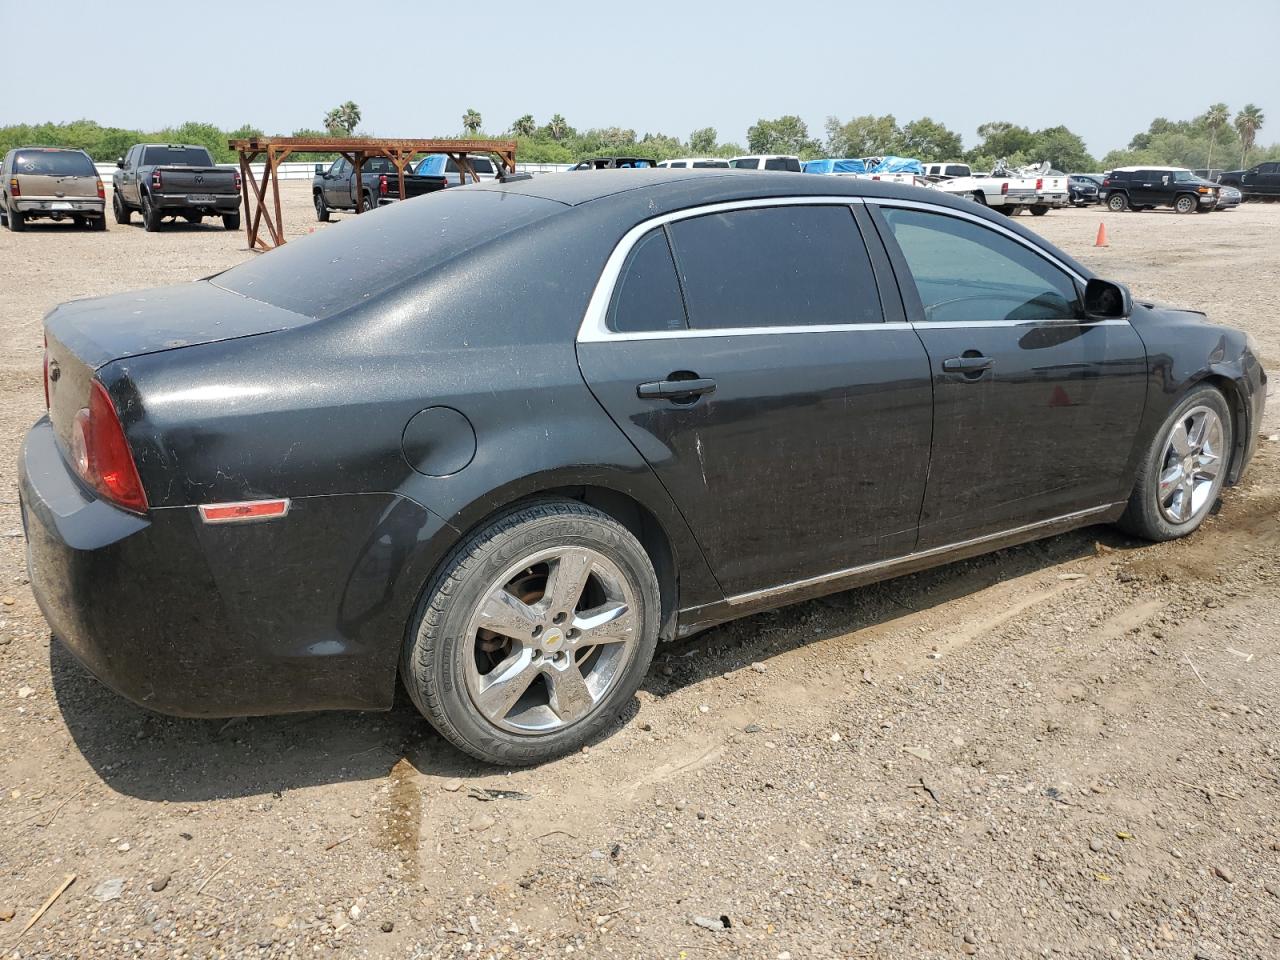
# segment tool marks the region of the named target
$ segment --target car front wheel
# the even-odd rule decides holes
[[[1233,442],[1233,428],[1230,410],[1223,394],[1214,387],[1205,385],[1195,389],[1176,406],[1157,434],[1139,470],[1134,489],[1119,525],[1126,531],[1149,540],[1162,541],[1185,536],[1196,529],[1217,501],[1226,478]]]
[[[1197,199],[1189,195],[1182,195],[1177,198],[1174,205],[1175,211],[1180,214],[1189,214],[1194,212],[1197,206]]]
[[[617,717],[633,697],[650,664],[656,644],[660,611],[659,590],[654,570],[643,548],[629,531],[606,514],[575,501],[548,500],[513,509],[474,534],[452,553],[427,587],[416,623],[401,654],[401,675],[412,700],[443,736],[465,752],[490,763],[520,765],[539,763],[580,748]]]

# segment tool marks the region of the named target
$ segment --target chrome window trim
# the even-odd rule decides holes
[[[738,336],[752,334],[807,332],[834,332],[842,330],[880,329],[891,325],[881,323],[741,328],[726,328],[699,330],[647,331],[636,333],[610,331],[607,326],[608,309],[617,281],[626,258],[639,239],[652,230],[670,223],[705,215],[742,210],[784,206],[853,206],[865,202],[863,197],[822,195],[818,196],[789,196],[726,201],[673,211],[643,221],[627,231],[611,253],[593,291],[577,335],[578,343],[641,339],[668,339],[691,336]]]
[[[725,599],[730,606],[738,606],[789,594],[817,586],[892,568],[995,541],[1061,525],[1103,514],[1120,506],[1120,503],[1111,503],[1070,513],[949,544],[907,554],[890,559],[863,564],[800,580],[730,596]]]

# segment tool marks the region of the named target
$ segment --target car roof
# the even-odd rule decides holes
[[[1142,170],[1161,171],[1167,171],[1171,172],[1180,171],[1187,171],[1191,168],[1175,166],[1149,165],[1131,165],[1127,166],[1113,168],[1113,172],[1134,172]]]
[[[750,154],[746,155],[741,155],[730,158],[730,160],[757,159],[799,159],[797,155],[769,154]]]

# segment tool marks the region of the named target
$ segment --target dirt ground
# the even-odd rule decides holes
[[[201,277],[248,256],[242,234],[186,225],[147,235],[136,222],[99,235],[56,224],[0,237],[0,956],[21,957],[534,957],[754,958],[867,957],[1256,958],[1280,956],[1280,558],[1280,403],[1273,401],[1248,482],[1226,494],[1220,511],[1190,540],[1150,547],[1100,527],[751,618],[662,650],[630,713],[590,749],[545,767],[506,774],[468,760],[439,739],[403,698],[390,714],[316,714],[226,722],[169,719],[132,706],[88,677],[51,638],[27,588],[14,472],[22,434],[42,412],[40,317],[60,300]],[[1280,204],[1201,216],[1068,210],[1020,220],[1142,296],[1193,307],[1253,332],[1271,369],[1280,369]],[[305,184],[287,184],[287,217],[294,235],[314,228]],[[26,922],[71,875],[75,880],[25,935]],[[1107,223],[1110,247],[1092,247],[1099,221]]]

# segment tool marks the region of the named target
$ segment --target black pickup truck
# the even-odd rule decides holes
[[[1224,172],[1218,178],[1218,183],[1236,187],[1243,195],[1243,200],[1273,200],[1280,199],[1280,161],[1261,162],[1251,169]]]
[[[328,165],[316,164],[313,182],[313,199],[318,222],[327,222],[332,209],[363,211],[375,208],[381,204],[400,200],[399,175],[393,163],[385,157],[370,157],[362,163],[359,190],[357,186],[354,168],[350,162],[340,157]],[[406,173],[404,179],[405,200],[446,188],[448,184],[447,176],[418,175]]]
[[[117,161],[117,169],[113,175],[113,214],[117,224],[128,224],[135,209],[141,212],[145,229],[150,232],[156,231],[165,217],[181,217],[192,223],[200,223],[206,215],[221,216],[225,229],[236,230],[240,225],[240,173],[234,169],[216,166],[204,146],[161,144],[137,144]]]

